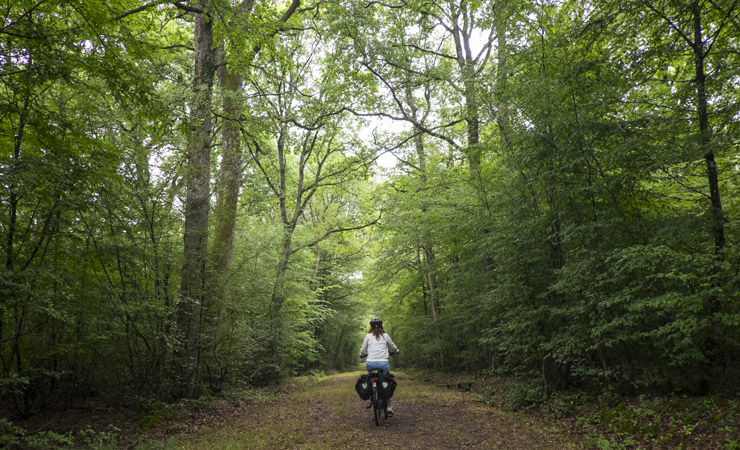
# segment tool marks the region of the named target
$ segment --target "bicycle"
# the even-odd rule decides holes
[[[371,390],[370,404],[367,408],[373,407],[373,415],[376,426],[382,426],[385,422],[388,416],[386,399],[380,398],[378,384],[380,382],[383,371],[378,369],[373,369],[369,371]]]
[[[383,378],[383,375],[388,376],[382,369],[372,369],[368,371],[370,382],[371,393],[370,402],[366,409],[373,408],[373,417],[377,426],[380,426],[384,424],[389,415],[387,408],[388,407],[387,400],[379,395],[380,389],[379,384]],[[398,354],[398,352],[391,352],[389,356],[394,356]],[[359,356],[364,359],[367,355],[364,354]],[[395,380],[391,382],[395,384]]]

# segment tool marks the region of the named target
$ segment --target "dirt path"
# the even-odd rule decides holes
[[[366,449],[390,448],[405,449],[455,449],[470,448],[493,449],[562,449],[587,447],[563,433],[551,430],[523,416],[499,411],[477,401],[470,395],[440,388],[397,374],[398,387],[392,403],[396,414],[381,427],[374,425],[371,411],[364,408],[367,403],[360,400],[354,391],[354,384],[360,372],[334,376],[291,393],[249,404],[216,429],[212,428],[200,434],[170,443],[167,447],[187,449],[194,448],[331,449],[345,448]]]

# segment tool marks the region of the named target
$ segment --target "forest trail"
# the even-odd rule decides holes
[[[319,382],[311,383],[298,390],[247,404],[221,425],[173,442],[167,448],[190,449],[335,449],[342,448],[365,449],[389,448],[404,449],[565,449],[588,448],[575,438],[522,415],[500,411],[476,400],[472,395],[436,387],[400,373],[396,375],[398,386],[393,402],[395,413],[381,428],[374,424],[371,411],[365,408],[368,402],[363,402],[354,391],[355,382],[361,371],[332,376]]]

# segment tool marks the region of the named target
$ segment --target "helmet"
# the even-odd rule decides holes
[[[371,328],[382,328],[383,326],[382,320],[376,317],[370,321],[370,324]]]

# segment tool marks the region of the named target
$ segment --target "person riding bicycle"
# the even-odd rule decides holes
[[[388,360],[390,348],[390,354],[395,354],[399,353],[399,349],[389,336],[384,330],[382,320],[376,317],[370,321],[370,329],[364,339],[360,352],[360,358],[368,357],[365,366],[368,371],[375,369],[381,370],[386,374],[390,373],[390,369]],[[390,399],[387,399],[387,413],[393,414]]]

